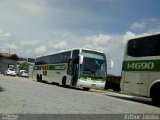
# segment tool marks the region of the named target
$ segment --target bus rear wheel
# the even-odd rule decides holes
[[[42,80],[42,75],[40,74],[41,75],[37,74],[36,78],[38,82],[41,82]]]
[[[159,90],[160,92],[160,82],[159,84],[155,84],[152,88],[151,91],[151,95],[152,101],[155,105],[160,106],[160,95],[156,93],[158,93]]]
[[[37,73],[36,78],[39,83],[39,74],[38,75]]]

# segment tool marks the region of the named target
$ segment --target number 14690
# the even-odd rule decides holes
[[[135,63],[128,63],[127,65],[127,69],[134,69],[138,70],[138,69],[142,70],[149,69],[147,70],[152,70],[153,69],[155,65],[154,66],[154,62],[138,62],[140,63],[137,62]]]

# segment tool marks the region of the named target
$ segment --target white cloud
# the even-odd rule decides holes
[[[106,48],[100,46],[96,46],[89,44],[87,44],[82,47],[84,48],[93,50],[102,51],[100,52],[105,52],[106,50]]]
[[[127,31],[123,37],[124,42],[126,43],[126,41],[136,36],[135,34],[129,31],[128,32]]]
[[[49,47],[53,48],[57,51],[58,50],[63,50],[68,49],[69,46],[67,42],[66,41],[62,41],[58,43],[56,43],[50,42],[49,45]]]
[[[155,18],[151,18],[150,21],[152,22],[156,22],[158,20]]]
[[[141,22],[141,23],[136,22],[134,23],[130,26],[130,29],[144,29],[146,25],[146,23],[145,22]]]
[[[69,33],[67,32],[51,32],[51,35],[54,37],[65,38],[69,36]]]
[[[130,39],[132,38],[136,35],[135,34],[129,31],[127,32],[123,35],[116,35],[100,34],[96,36],[96,35],[86,37],[85,39],[87,40],[86,44],[83,46],[86,48],[93,49],[105,52],[105,53],[116,54],[116,51],[119,55],[119,52],[117,52],[122,50],[120,49],[123,49],[125,44],[129,38]]]
[[[11,36],[11,33],[9,32],[5,32],[2,30],[0,30],[0,41],[5,41],[7,39]]]
[[[0,52],[4,53],[2,52],[6,53],[8,52],[12,53],[16,53],[17,55],[16,51],[18,51],[22,48],[20,46],[14,43],[4,43],[6,44],[2,44],[2,46],[0,48]]]
[[[152,29],[148,30],[148,33],[155,33],[159,32],[160,34],[160,28],[158,29],[159,28],[155,29]]]
[[[103,2],[118,2],[115,0],[93,0],[93,1],[105,3]]]
[[[69,33],[68,32],[64,32],[62,36],[65,38],[66,37],[68,37]]]
[[[34,51],[36,55],[41,55],[45,53],[46,51],[46,46],[42,45],[40,46],[34,49],[36,50]]]
[[[15,27],[18,27],[21,23],[23,26],[27,26],[23,23],[28,23],[39,22],[45,20],[46,16],[48,12],[47,3],[45,0],[26,0],[28,1],[20,0],[15,0],[14,2],[10,3],[10,0],[6,0],[4,1],[0,1],[1,2],[0,5],[1,10],[0,12],[1,16],[0,21],[2,23],[6,26],[10,25],[10,27],[13,26],[18,25]]]
[[[123,35],[113,35],[101,34],[97,35],[89,36],[85,38],[87,40],[87,44],[86,42],[85,47],[96,49],[97,48],[103,48],[105,50],[109,50],[113,51],[113,49],[120,49],[116,46],[123,44],[125,44],[127,41],[128,40],[136,36],[135,34],[129,31],[127,32]]]
[[[26,12],[27,12],[31,14],[38,15],[43,15],[45,11],[45,9],[42,4],[37,4],[40,2],[36,2],[32,1],[33,2],[25,2],[21,3],[18,7]]]
[[[6,32],[2,30],[0,30],[0,42],[1,44],[0,48],[2,52],[7,50],[7,52],[9,48],[10,49],[17,50],[21,48],[20,46],[13,41],[12,42],[9,38],[11,37],[11,33],[10,32]]]
[[[95,45],[103,46],[106,45],[111,38],[110,36],[102,34],[97,35],[99,36],[94,36],[96,35],[92,36],[86,37],[86,41],[87,40]]]
[[[19,45],[13,44],[9,44],[8,47],[12,49],[20,49],[21,47]]]
[[[36,45],[40,42],[37,40],[30,40],[28,41],[22,41],[21,40],[20,45],[25,46],[31,46]]]

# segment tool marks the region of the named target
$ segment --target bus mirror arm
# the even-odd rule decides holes
[[[110,66],[109,65],[108,69],[112,69],[114,65],[114,61],[112,60],[107,60],[107,64],[108,62]],[[108,67],[108,64],[107,65]]]
[[[79,64],[82,64],[83,62],[84,57],[81,55],[79,55]]]

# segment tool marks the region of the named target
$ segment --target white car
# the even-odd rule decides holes
[[[28,71],[24,70],[21,70],[19,74],[20,77],[24,77],[28,78],[29,76]]]
[[[5,71],[4,75],[16,76],[16,71],[13,69],[9,68],[9,69]]]

